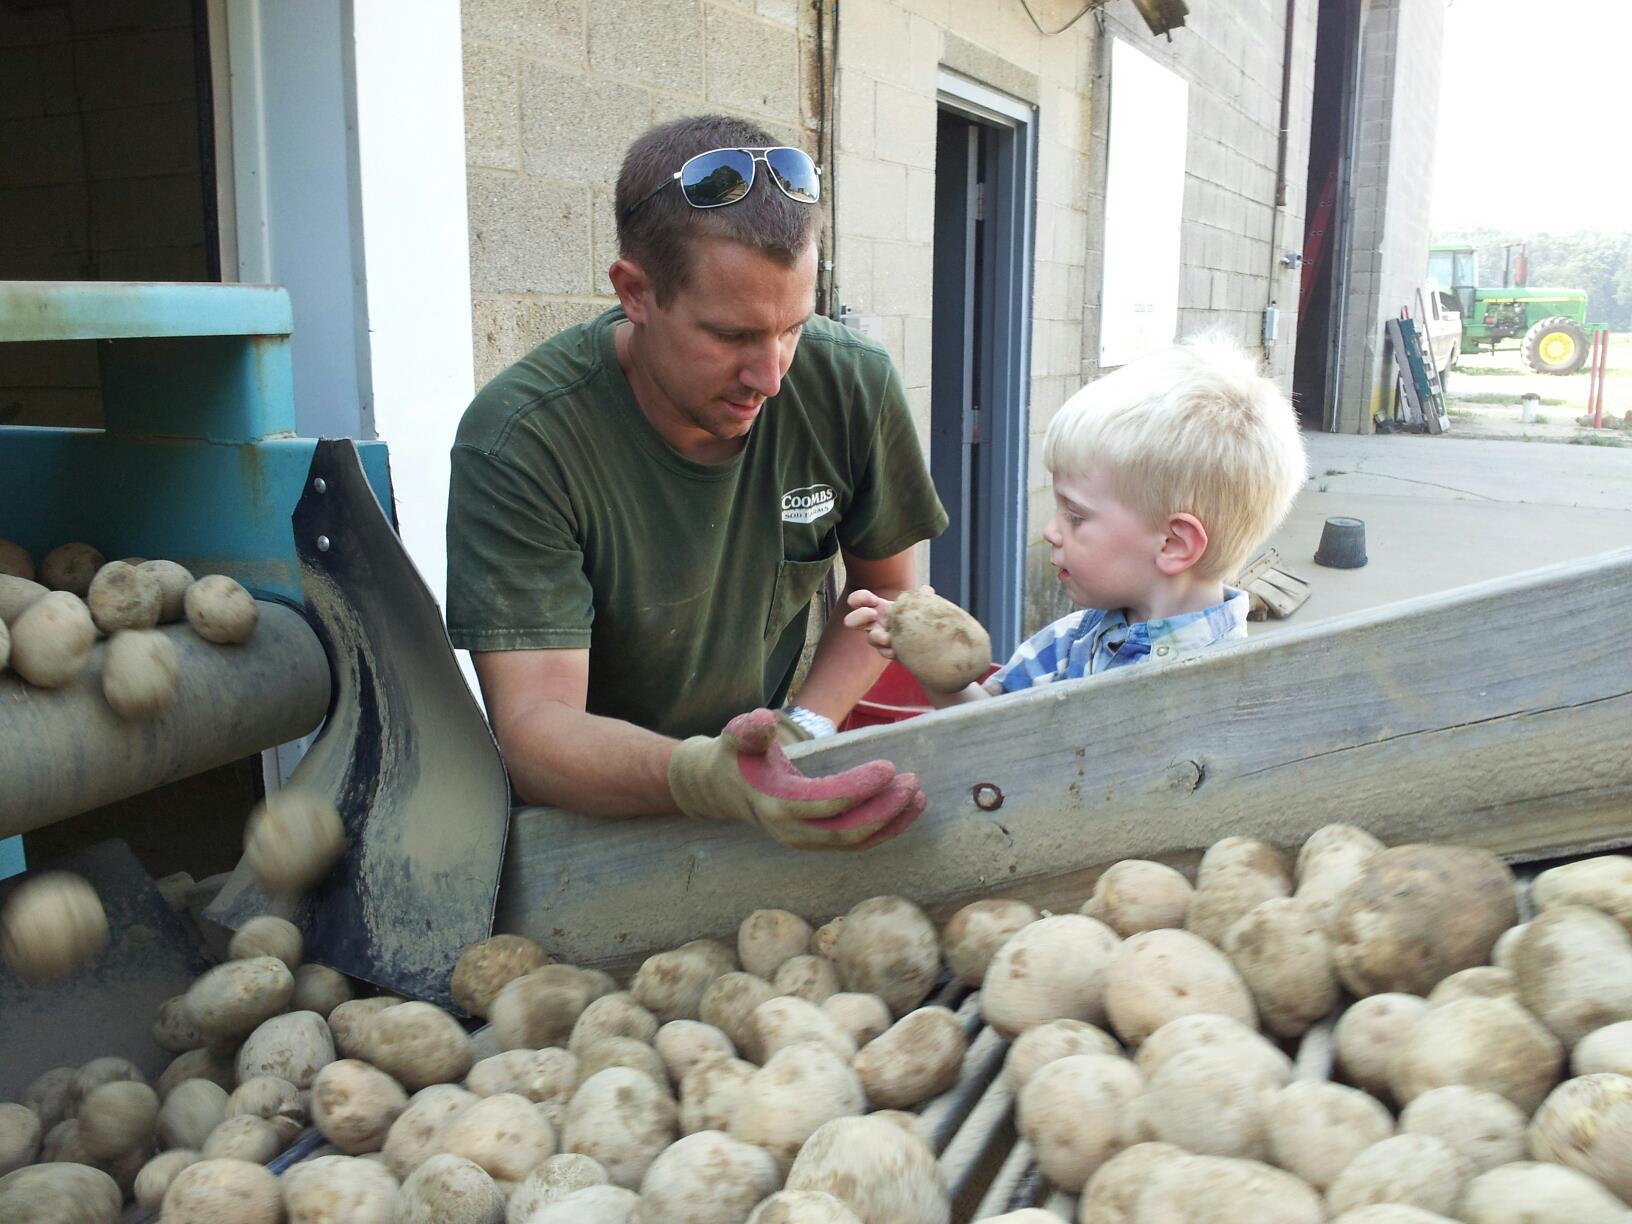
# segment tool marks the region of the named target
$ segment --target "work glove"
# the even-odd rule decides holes
[[[781,724],[776,711],[759,709],[735,717],[718,737],[695,736],[680,743],[672,758],[668,778],[676,805],[686,814],[703,819],[733,819],[757,827],[782,844],[797,849],[862,850],[894,838],[916,819],[928,802],[914,774],[898,772],[888,760],[872,761],[829,777],[807,778],[790,763],[776,738]]]

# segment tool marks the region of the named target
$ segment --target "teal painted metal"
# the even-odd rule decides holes
[[[201,283],[93,282],[77,281],[0,281],[0,340],[22,341],[221,336],[288,335],[292,329],[292,311],[287,291],[280,286]]]
[[[20,874],[27,869],[22,836],[16,835],[0,840],[0,881]]]

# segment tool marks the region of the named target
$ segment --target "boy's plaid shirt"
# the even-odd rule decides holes
[[[1249,599],[1246,592],[1225,586],[1225,601],[1194,613],[1129,624],[1123,610],[1082,609],[1052,623],[1023,642],[1009,662],[984,683],[994,693],[1015,692],[1061,680],[1075,679],[1153,658],[1164,663],[1225,641],[1246,640]]]

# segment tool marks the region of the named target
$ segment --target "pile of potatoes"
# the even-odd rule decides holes
[[[36,564],[24,548],[0,538],[0,673],[9,667],[34,689],[58,689],[76,680],[88,666],[95,642],[105,636],[109,641],[101,662],[100,687],[118,717],[137,722],[158,717],[173,704],[179,687],[179,660],[173,643],[155,627],[185,618],[202,639],[225,646],[248,641],[259,618],[253,596],[232,578],[217,574],[197,578],[175,561],[137,558],[108,561],[91,545],[75,542],[59,546]]]
[[[1210,848],[1192,880],[1161,863],[1125,861],[1105,871],[1079,913],[1050,914],[1009,898],[971,903],[938,931],[919,907],[899,897],[873,897],[821,927],[780,909],[750,913],[732,943],[703,938],[649,957],[623,986],[603,972],[557,963],[529,939],[501,934],[467,949],[451,973],[458,1007],[488,1022],[478,1033],[429,1003],[360,996],[340,974],[301,962],[299,932],[277,918],[257,918],[233,937],[231,957],[161,1009],[153,1038],[178,1058],[151,1088],[119,1058],[48,1072],[17,1105],[0,1105],[0,1218],[114,1220],[121,1198],[162,1209],[169,1223],[375,1224],[950,1224],[952,1204],[914,1110],[956,1083],[968,1048],[964,1021],[928,1000],[945,973],[978,990],[982,1017],[1010,1043],[1001,1081],[1016,1099],[1016,1125],[1051,1184],[1077,1196],[1076,1224],[1374,1222],[1632,1221],[1632,858],[1590,859],[1540,874],[1531,893],[1537,917],[1520,925],[1512,874],[1490,853],[1451,846],[1384,847],[1359,829],[1331,826],[1311,836],[1292,863],[1262,842],[1230,837]],[[327,1147],[276,1177],[263,1165],[310,1123]],[[1033,1207],[989,1222],[1044,1224],[1060,1217]],[[77,1203],[51,1216],[35,1203]]]

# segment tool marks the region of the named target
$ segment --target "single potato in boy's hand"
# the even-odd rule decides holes
[[[857,628],[867,627],[869,640],[887,657],[897,658],[927,690],[952,694],[983,678],[992,661],[989,633],[973,617],[926,586],[904,593],[893,602],[884,601],[867,591],[854,592],[850,602],[859,609],[846,617],[845,624]]]

